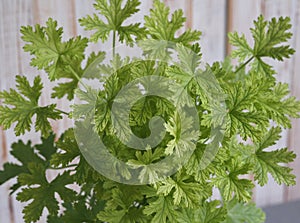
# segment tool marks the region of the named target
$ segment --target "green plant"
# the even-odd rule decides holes
[[[16,192],[18,201],[28,202],[23,211],[25,223],[38,221],[45,207],[48,212],[48,222],[155,222],[210,222],[244,222],[253,223],[264,222],[264,213],[251,202],[251,191],[254,185],[252,181],[244,178],[244,174],[253,174],[255,181],[262,185],[267,184],[269,172],[278,184],[294,185],[295,177],[288,166],[281,165],[295,160],[295,154],[286,148],[269,151],[265,149],[276,144],[282,129],[291,127],[290,118],[299,118],[300,104],[294,97],[290,97],[287,84],[276,82],[274,69],[262,59],[268,57],[280,61],[291,56],[295,51],[286,43],[293,35],[288,31],[291,27],[289,17],[265,21],[262,16],[258,17],[251,30],[254,41],[253,47],[248,44],[244,36],[233,33],[229,34],[230,43],[237,48],[230,55],[241,63],[235,68],[229,59],[200,67],[201,55],[199,44],[200,32],[188,30],[179,35],[177,31],[182,27],[185,21],[182,10],[175,11],[170,17],[168,7],[156,0],[149,16],[145,16],[145,23],[124,25],[124,21],[138,11],[139,0],[96,0],[94,6],[104,17],[106,22],[95,15],[79,19],[80,24],[95,33],[89,38],[75,37],[66,42],[62,41],[63,28],[58,28],[56,21],[49,19],[45,26],[21,27],[22,39],[27,43],[23,49],[32,55],[31,65],[46,71],[51,81],[69,79],[53,88],[52,98],[64,98],[70,100],[76,97],[88,103],[72,105],[70,113],[57,109],[57,105],[39,106],[39,100],[43,87],[40,76],[35,77],[32,86],[26,77],[16,76],[17,90],[1,91],[0,124],[6,129],[15,124],[15,134],[20,135],[30,130],[34,116],[35,130],[41,134],[41,143],[36,145],[19,141],[12,145],[11,153],[19,163],[6,163],[0,173],[0,185],[13,178],[18,179],[11,189],[12,193]],[[112,173],[119,173],[117,182],[95,170],[86,159],[78,141],[82,140],[91,147],[95,141],[92,136],[95,132],[101,138],[111,154],[129,166],[140,171],[138,176],[134,176],[131,171],[116,163],[109,163]],[[152,76],[160,77],[153,82],[160,87],[177,86],[170,97],[175,105],[161,96],[147,95],[138,99],[129,109],[129,127],[116,118],[125,104],[123,100],[117,101],[118,93],[132,82],[142,85],[145,91],[149,90],[148,82]],[[138,151],[126,145],[129,131],[144,139],[151,136],[151,126],[157,127],[153,116],[163,116],[165,133],[160,143],[154,146],[145,145],[144,151]],[[67,130],[56,140],[48,119],[57,120],[63,118],[75,118],[79,126],[83,126],[82,137],[72,128]],[[89,43],[107,40],[112,32],[112,59],[105,63],[106,52],[93,53],[87,57],[84,52]],[[158,175],[159,170],[150,166],[172,155],[176,158],[170,161],[183,160],[177,167],[178,171],[164,177]],[[132,47],[137,45],[142,48],[146,60],[134,58],[123,58],[118,54],[117,41]],[[97,91],[86,84],[83,78],[104,81],[104,87]],[[221,200],[212,200],[212,188],[220,189]],[[49,170],[57,172],[56,178],[49,181],[46,176]],[[169,64],[174,49],[178,54],[178,62]],[[140,94],[141,88],[128,88],[129,95]],[[190,107],[196,108],[196,117],[187,116]],[[141,185],[124,184],[135,177]],[[113,107],[116,100],[120,106],[115,114]],[[66,186],[76,184],[78,191]],[[176,110],[178,104],[182,106],[181,113]],[[92,129],[86,128],[86,124],[91,125]],[[177,92],[183,88],[185,93]],[[193,126],[200,126],[200,131]],[[83,116],[85,121],[79,122]],[[77,87],[81,84],[84,89]]]

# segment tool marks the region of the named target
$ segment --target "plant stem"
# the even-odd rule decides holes
[[[115,56],[115,52],[116,38],[116,30],[114,30],[113,33],[113,42],[112,43],[113,47],[112,45],[113,49],[113,59]]]
[[[250,62],[254,59],[254,56],[252,56],[252,57],[248,59],[248,60],[238,67],[234,73],[236,74],[237,73],[243,68]]]
[[[89,88],[82,82],[80,77],[76,72],[71,66],[68,66],[68,67],[72,73],[81,84],[87,89]]]
[[[53,109],[56,111],[66,115],[69,115],[69,113],[61,110],[59,109]]]

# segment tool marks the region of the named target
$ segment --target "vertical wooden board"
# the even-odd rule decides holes
[[[20,35],[19,31],[21,26],[32,22],[31,0],[28,0],[20,2],[16,0],[10,1],[1,1],[0,6],[0,43],[1,41],[0,60],[1,71],[0,74],[0,90],[7,90],[15,85],[15,75],[22,75],[23,71],[22,60]],[[12,197],[10,197],[8,189],[11,184],[9,183],[5,186],[1,186],[0,190],[3,195],[0,203],[5,205],[8,200],[8,206],[5,210],[1,208],[1,219],[4,222],[23,222],[22,217],[22,211],[23,205]],[[12,143],[16,141],[18,137],[16,138],[12,130],[3,131],[1,128],[1,139],[2,143],[1,146],[2,154],[7,154],[0,158],[2,164],[7,161],[12,161],[13,159],[9,154],[9,149]],[[8,211],[11,213],[2,213]]]
[[[294,0],[292,5],[293,13],[293,31],[294,35],[293,40],[293,46],[296,50],[296,52],[292,59],[293,61],[293,70],[291,78],[291,94],[297,97],[298,101],[300,98],[300,75],[299,77],[300,69],[300,62],[299,64],[300,58],[300,3],[298,0]],[[292,187],[286,188],[285,199],[288,200],[293,200],[300,199],[300,140],[299,136],[300,130],[300,119],[295,120],[295,118],[292,122],[292,129],[289,131],[288,146],[290,149],[294,150],[297,155],[295,162],[290,165],[294,169],[293,173],[297,174],[296,175],[296,185]]]
[[[189,0],[184,1],[178,0],[164,0],[164,3],[168,6],[170,7],[170,12],[172,13],[176,10],[180,9],[185,10],[186,6],[186,3],[191,1]],[[190,15],[184,15],[187,17]]]
[[[200,44],[202,55],[202,59],[203,63],[211,64],[216,61],[221,61],[225,58],[226,42],[226,37],[225,39],[226,31],[226,0],[205,0],[199,1],[195,0],[191,0],[187,2],[185,11],[187,16],[187,27],[190,28],[201,31],[202,33],[200,40]],[[221,197],[220,192],[214,187],[213,194],[213,199],[220,199]]]
[[[231,0],[227,0],[227,15],[226,28],[226,32],[237,32],[240,34],[244,34],[249,42],[251,43],[253,42],[251,36],[250,29],[253,25],[253,20],[257,18],[257,17],[260,13],[260,0],[248,1]],[[226,54],[228,54],[228,56],[233,49],[234,51],[234,46],[233,48],[227,40],[226,45]],[[254,188],[253,191],[253,200],[259,204],[260,201],[257,198],[256,188]],[[251,178],[251,176],[247,177]]]
[[[200,43],[201,48],[203,55],[203,62],[211,64],[216,61],[220,61],[224,59],[226,46],[226,0],[205,0],[199,1],[195,0],[191,2],[191,9],[192,14],[191,23],[192,23],[191,28],[199,30],[202,32]]]
[[[281,16],[287,16],[291,17],[291,22],[293,26],[291,31],[294,33],[297,28],[295,24],[294,1],[292,0],[280,1],[282,0],[272,0],[274,1],[266,0],[262,0],[261,5],[261,11],[265,18],[265,19],[269,20],[274,17],[278,18]],[[256,192],[263,194],[265,199],[262,201],[261,205],[266,205],[278,203],[283,202],[287,199],[287,192],[288,188],[284,185],[280,186],[276,186],[276,184],[272,178],[271,181],[266,187],[267,188],[262,189],[258,187]],[[277,73],[276,78],[279,82],[282,82],[290,84],[292,83],[292,78],[294,61],[292,57],[291,59],[287,59],[283,62],[272,60],[267,61],[273,66]],[[288,146],[289,130],[283,130],[281,137],[277,144],[273,149],[283,148]],[[271,194],[270,185],[274,185],[274,194]],[[289,43],[293,48],[295,41],[292,39]]]
[[[273,0],[270,5],[266,6],[266,2],[262,0],[246,1],[232,0],[228,0],[228,5],[229,9],[228,16],[228,31],[236,31],[239,33],[244,33],[248,41],[253,45],[253,41],[249,27],[253,27],[253,20],[256,20],[260,14],[267,14],[267,18],[273,13],[268,13],[271,8],[271,5],[274,7],[277,7]],[[281,202],[283,201],[284,193],[284,186],[277,185],[271,177],[268,184],[263,187],[256,185],[256,188],[254,190],[254,200],[259,206],[263,206]],[[286,145],[286,132],[281,135],[283,136],[278,146],[283,147],[281,146]],[[231,52],[231,46],[227,44],[227,52]],[[277,63],[273,63],[274,65],[279,66]],[[284,5],[289,8],[285,3]],[[275,67],[276,70],[279,67]]]
[[[75,13],[76,15],[76,6],[74,0],[68,0],[62,1],[58,0],[46,1],[42,1],[34,0],[35,16],[34,14],[35,19],[35,23],[39,23],[44,25],[48,18],[52,18],[58,21],[58,26],[63,28],[64,33],[63,34],[63,40],[66,41],[71,38],[77,34],[77,27],[76,22],[77,24]],[[69,102],[64,98],[59,100],[57,99],[51,99],[51,95],[52,89],[55,85],[55,82],[50,82],[46,76],[44,71],[43,80],[45,84],[45,92],[42,96],[43,104],[56,103],[59,109],[66,111],[68,111],[71,104],[71,102]],[[66,129],[72,126],[72,121],[64,116],[62,120],[57,121],[53,122],[53,128],[56,134],[59,135]]]
[[[0,55],[1,71],[0,76],[1,80],[0,85],[1,91],[15,86],[15,75],[19,74],[26,75],[31,81],[36,74],[40,74],[43,73],[29,66],[30,58],[29,54],[22,51],[22,48],[24,44],[21,40],[19,30],[21,25],[32,25],[36,23],[44,23],[47,19],[48,16],[52,16],[64,23],[65,29],[65,38],[74,35],[72,28],[74,28],[72,16],[72,1],[66,2],[68,1],[59,2],[61,1],[35,1],[29,0],[21,1],[14,0],[10,1],[1,1],[0,6],[0,21],[1,25],[0,29],[1,47]],[[6,187],[1,187],[1,195],[4,194],[1,204],[8,208],[1,208],[1,212],[7,210],[14,210],[9,216],[5,213],[1,214],[1,222],[23,222],[22,217],[22,211],[23,205],[16,201],[15,201],[14,197],[9,197],[8,186]],[[8,148],[16,139],[12,130],[11,129],[4,132],[1,130],[2,139],[6,139],[6,147],[2,146],[2,153],[8,153]],[[50,90],[52,86],[46,82],[47,79],[46,74],[43,74],[43,79],[46,83],[45,85],[46,92],[42,97],[42,105],[51,103],[50,96]],[[32,132],[17,138],[21,138],[26,141],[28,139],[32,140],[34,143],[38,141],[38,135]],[[12,161],[12,156],[4,159],[2,155],[0,159],[2,165],[7,160]],[[64,122],[58,124],[57,130],[59,131],[59,128],[65,128],[66,123]],[[46,222],[46,218],[42,218],[40,222]],[[64,104],[59,103],[63,108]]]
[[[77,34],[88,38],[93,34],[93,31],[86,31],[83,26],[81,26],[78,20],[87,16],[87,15],[91,15],[91,17],[94,13],[98,15],[99,15],[97,11],[94,9],[93,5],[95,1],[93,0],[89,0],[83,1],[79,0],[75,0],[75,16],[76,24]],[[93,43],[89,42],[89,44],[85,52],[88,55],[93,52],[101,51],[105,51],[105,48],[110,49],[111,48],[107,43],[105,47],[104,45],[100,40],[99,43]]]
[[[226,31],[236,31],[239,33],[243,33],[250,42],[252,42],[250,30],[250,27],[253,27],[253,20],[257,18],[260,15],[261,11],[261,0],[246,1],[234,0],[228,0],[227,6],[228,8],[228,13],[227,11],[228,19],[227,24],[228,24],[227,28],[228,30]]]
[[[184,1],[176,0],[165,0],[165,2],[170,8],[172,13],[177,9],[182,9],[187,20],[186,21],[185,28],[190,28],[200,30],[202,34],[200,41],[201,48],[203,55],[203,62],[211,64],[215,61],[219,61],[223,59],[225,54],[225,47],[226,17],[226,0],[211,0],[213,1],[205,0],[200,1],[194,0],[188,0]]]
[[[8,195],[9,189],[9,185],[10,184],[6,183],[0,186],[0,195],[1,199],[0,204],[0,222],[9,222],[11,221],[11,217],[13,217],[12,210],[11,211],[12,206],[11,205],[11,201],[12,201]],[[6,135],[5,137],[4,132],[1,127],[0,132],[0,146],[1,150],[0,157],[0,168],[2,169],[4,162],[6,162],[7,161],[8,151],[6,143]]]
[[[248,39],[251,33],[247,30],[253,19],[255,19],[259,13],[262,13],[266,19],[270,19],[272,17],[286,16],[290,16],[292,21],[293,27],[292,32],[297,33],[298,26],[295,23],[295,6],[297,1],[290,0],[286,1],[277,0],[273,1],[267,0],[263,0],[259,1],[253,1],[254,6],[246,6],[238,5],[235,1],[231,1],[231,10],[230,27],[236,27],[243,26],[237,30],[245,32]],[[285,186],[278,186],[272,178],[269,183],[262,188],[258,186],[256,188],[256,202],[261,206],[282,202],[287,199],[287,194]],[[294,82],[291,77],[294,67],[294,60],[290,59],[283,62],[274,61],[270,60],[267,62],[270,62],[278,73],[277,77],[278,81],[285,82],[290,84]],[[275,149],[281,148],[287,146],[288,131],[283,131],[282,136],[276,147],[272,148]],[[256,10],[252,10],[256,9],[257,12],[254,18],[250,18],[249,13],[252,13]],[[295,48],[295,41],[291,40],[290,44]],[[241,8],[245,8],[252,9],[246,12]],[[246,17],[246,22],[242,18]],[[245,13],[244,17],[242,13]],[[240,8],[240,10],[236,9]]]

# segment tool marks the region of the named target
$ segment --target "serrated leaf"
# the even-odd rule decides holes
[[[261,209],[256,207],[254,203],[247,203],[249,204],[239,203],[236,199],[234,199],[227,203],[227,206],[228,211],[227,215],[226,220],[221,223],[246,223],[244,222],[251,223],[264,223],[265,221],[265,214]]]
[[[131,24],[126,26],[124,24],[125,20],[126,20],[134,14],[139,11],[138,7],[141,3],[137,0],[129,0],[125,2],[123,7],[123,0],[108,1],[106,0],[97,0],[93,7],[97,10],[103,15],[107,21],[107,23],[103,22],[95,13],[92,18],[89,14],[87,17],[79,19],[80,24],[85,27],[86,30],[97,30],[91,37],[92,42],[97,42],[100,38],[103,42],[107,40],[110,32],[117,32],[120,42],[132,45],[135,39],[132,37],[135,37],[139,39],[145,36],[145,29],[140,27],[140,23]]]
[[[13,123],[17,123],[14,129],[16,135],[20,135],[25,133],[25,131],[30,131],[31,129],[32,119],[35,114],[36,118],[35,129],[37,131],[41,131],[42,135],[46,137],[48,136],[51,130],[51,126],[48,119],[52,119],[56,120],[62,118],[59,112],[55,110],[56,106],[53,104],[43,107],[39,107],[38,102],[43,87],[39,76],[35,77],[32,87],[26,77],[16,76],[17,87],[18,91],[11,89],[10,92],[6,91],[0,92],[0,99],[3,99],[3,105],[0,106],[0,124],[6,129],[10,128]]]
[[[68,172],[64,172],[62,175],[58,175],[54,180],[49,183],[46,178],[44,166],[40,164],[36,163],[29,163],[28,165],[29,173],[23,173],[19,175],[18,180],[21,185],[26,185],[30,186],[23,189],[17,195],[17,199],[22,202],[26,202],[32,200],[23,210],[24,215],[24,219],[26,223],[34,222],[38,221],[41,215],[44,208],[48,208],[47,209],[51,215],[57,214],[59,209],[58,202],[55,197],[55,193],[58,193],[63,200],[67,201],[72,200],[76,193],[72,190],[65,187],[65,186],[74,182]]]

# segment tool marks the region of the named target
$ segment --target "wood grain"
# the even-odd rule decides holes
[[[300,58],[300,1],[294,0],[291,4],[293,24],[293,31],[294,35],[292,43],[293,47],[296,49],[296,53],[292,59],[291,82],[290,80],[291,88],[291,95],[295,96],[300,100],[300,85],[299,87],[300,79],[300,62],[299,64]],[[293,172],[297,175],[296,181],[296,185],[292,187],[285,188],[285,201],[291,200],[295,200],[300,198],[300,139],[299,135],[300,131],[300,119],[296,120],[293,120],[292,125],[293,126],[291,130],[289,130],[288,139],[288,148],[294,150],[297,155],[296,161],[290,165],[294,170]]]

